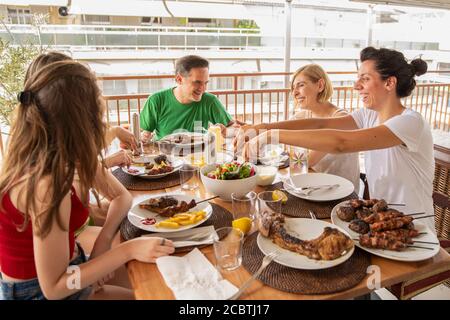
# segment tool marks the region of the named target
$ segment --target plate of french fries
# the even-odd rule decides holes
[[[212,206],[207,202],[203,202],[185,212],[177,212],[170,216],[163,216],[148,209],[144,209],[139,205],[143,203],[147,203],[150,199],[158,197],[154,196],[146,199],[134,205],[128,213],[128,219],[133,225],[141,229],[152,232],[175,232],[190,229],[199,225],[208,220],[212,213]],[[188,195],[183,195],[170,195],[170,197],[176,199],[180,203],[183,201],[189,203],[194,200],[199,203],[202,199]]]

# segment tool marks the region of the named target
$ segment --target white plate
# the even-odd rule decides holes
[[[354,240],[355,244],[362,249],[375,255],[394,260],[403,261],[420,261],[428,259],[436,255],[439,251],[440,247],[439,245],[426,244],[416,243],[417,246],[434,248],[432,250],[413,248],[407,248],[401,252],[389,250],[367,248],[360,245],[358,240]],[[331,214],[331,221],[336,225],[347,231],[353,239],[359,238],[359,234],[355,232],[347,226],[351,223],[341,220],[337,215],[337,209],[341,206],[346,205],[349,201],[343,201],[334,207]],[[424,241],[438,243],[439,242],[435,234],[425,225],[418,220],[413,220],[415,227],[419,232],[425,232],[427,233],[412,239],[419,241]]]
[[[207,141],[207,135],[199,132],[180,132],[178,133],[173,133],[166,136],[159,140],[161,142],[167,142],[171,144],[173,144],[180,147],[187,146],[185,147],[200,145]],[[194,142],[190,143],[176,143],[171,141],[172,137],[175,137],[180,135],[183,135],[191,137],[195,137]]]
[[[132,160],[139,165],[131,165],[129,168],[125,167],[121,167],[122,171],[128,174],[133,176],[137,176],[144,179],[157,179],[161,178],[178,171],[183,164],[184,163],[182,159],[172,157],[168,157],[174,169],[170,172],[152,175],[145,174],[145,167],[141,164],[146,163],[154,163],[154,159],[159,155],[150,155],[146,156]],[[132,169],[139,171],[136,173],[132,173],[127,170]]]
[[[354,247],[341,257],[334,260],[315,260],[291,251],[284,249],[273,243],[271,239],[263,236],[259,233],[257,237],[257,243],[260,250],[266,255],[277,250],[281,253],[274,259],[278,263],[293,268],[310,270],[330,268],[340,264],[350,258],[354,251]],[[303,240],[311,240],[320,236],[324,230],[325,227],[331,227],[337,229],[350,237],[348,233],[341,228],[325,221],[301,218],[285,218],[285,227],[291,235]]]
[[[292,195],[307,200],[320,202],[323,201],[329,201],[341,199],[349,195],[354,191],[354,187],[353,183],[346,179],[339,176],[322,173],[307,173],[293,176],[291,177],[295,187],[305,187],[323,185],[328,185],[339,184],[339,187],[314,191],[307,196],[294,190],[285,182],[283,182],[283,188]]]
[[[189,210],[190,212],[203,210],[207,213],[204,219],[196,223],[191,225],[181,226],[178,229],[160,228],[155,227],[155,225],[144,225],[141,221],[147,218],[153,218],[158,222],[168,219],[167,217],[163,217],[156,213],[145,209],[139,208],[139,204],[147,201],[151,198],[157,198],[155,197],[150,197],[145,200],[141,201],[132,207],[128,214],[128,218],[131,223],[135,226],[143,230],[154,232],[175,232],[190,229],[201,224],[207,220],[211,216],[212,212],[212,206],[208,202],[204,202]],[[188,202],[194,199],[197,201],[201,201],[201,199],[188,195],[168,195],[180,201],[184,201]]]

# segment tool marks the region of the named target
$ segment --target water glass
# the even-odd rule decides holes
[[[180,173],[180,184],[182,189],[185,190],[194,190],[198,188],[199,186],[199,167],[190,165],[189,164],[185,164],[179,169]]]
[[[253,220],[255,216],[256,212],[256,193],[252,191],[242,197],[238,194],[234,193],[231,194],[232,204],[232,212],[234,220],[240,218],[247,217]]]
[[[289,146],[289,172],[290,176],[291,176],[308,173],[308,149],[294,146]]]
[[[257,197],[258,201],[258,214],[257,219],[263,215],[264,213],[271,212],[279,214],[281,214],[282,203],[282,199],[277,197],[274,193],[273,191],[266,191],[258,193]]]
[[[217,236],[214,240],[213,244],[216,261],[216,268],[220,270],[229,271],[239,268],[242,262],[242,254],[243,240],[244,236],[243,232],[238,229],[230,227],[224,227],[216,230]]]

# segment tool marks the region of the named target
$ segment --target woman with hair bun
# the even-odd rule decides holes
[[[365,108],[358,109],[350,115],[336,118],[313,118],[258,125],[250,128],[268,130],[244,144],[243,155],[248,158],[255,155],[264,143],[269,143],[272,137],[278,138],[279,143],[299,146],[324,152],[338,154],[365,151],[365,164],[370,194],[371,198],[383,198],[389,203],[402,203],[406,205],[405,211],[424,212],[428,215],[433,215],[432,187],[434,172],[433,142],[430,127],[421,114],[402,105],[401,98],[409,96],[417,84],[414,78],[427,72],[427,63],[420,59],[415,59],[409,64],[401,52],[384,48],[378,49],[369,47],[362,50],[360,55],[361,63],[354,87],[359,93]],[[237,146],[245,137],[248,126],[242,128],[236,139]],[[421,219],[434,231],[434,218]]]

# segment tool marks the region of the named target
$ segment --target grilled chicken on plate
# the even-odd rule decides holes
[[[336,228],[325,227],[323,233],[315,239],[311,240],[303,240],[296,237],[288,232],[285,227],[285,219],[283,215],[268,211],[266,211],[261,214],[258,224],[259,231],[263,236],[271,238],[273,242],[282,248],[289,250],[316,260],[333,260],[340,257],[353,248],[354,245],[352,240]]]

